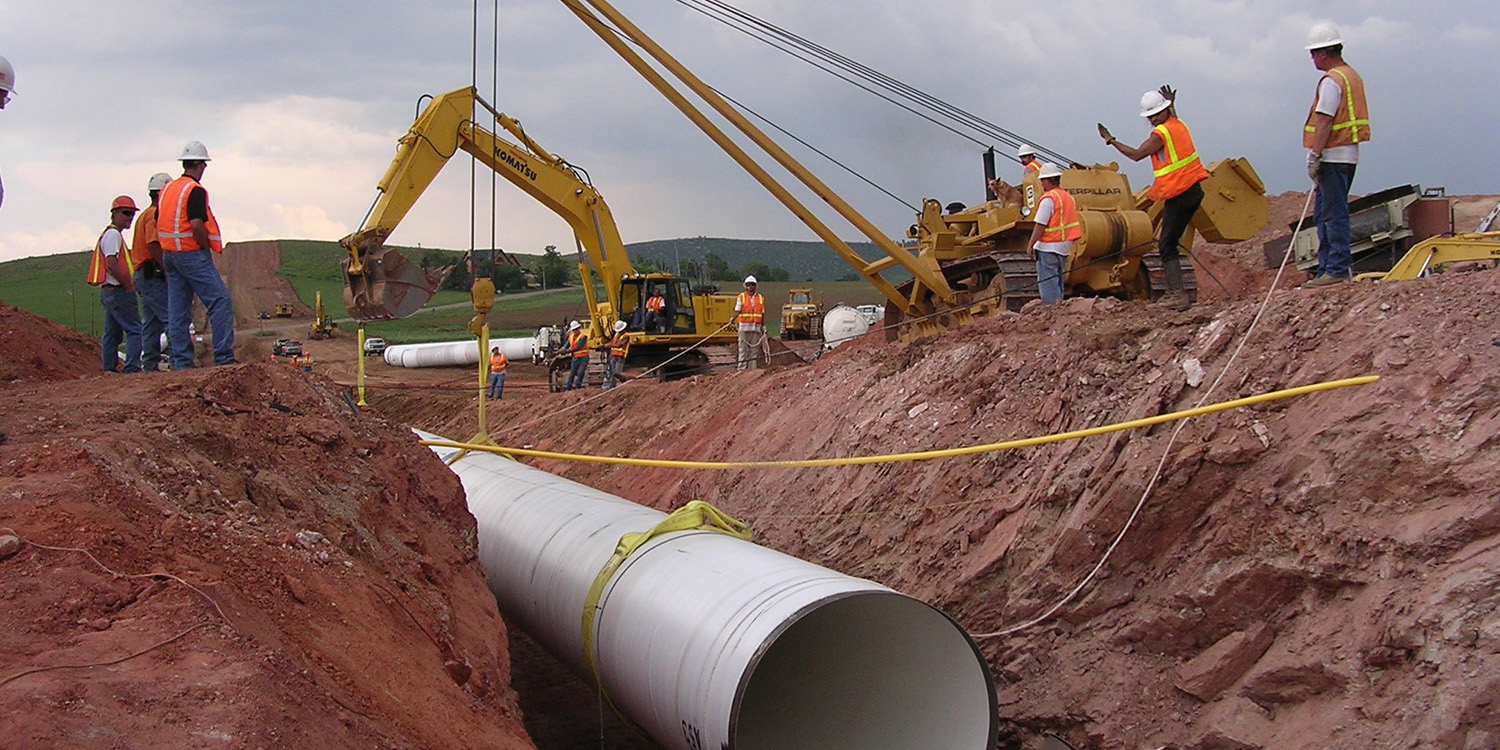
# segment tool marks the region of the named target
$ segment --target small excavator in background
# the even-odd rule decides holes
[[[602,374],[605,354],[602,350],[616,320],[625,320],[632,339],[626,366],[655,367],[662,364],[661,377],[670,378],[705,371],[710,358],[699,346],[734,344],[738,335],[731,325],[735,297],[692,287],[688,279],[665,273],[640,273],[631,265],[614,219],[602,195],[568,161],[545,150],[523,131],[520,122],[492,108],[471,86],[433,97],[398,144],[397,155],[378,184],[380,195],[361,229],[340,241],[350,256],[342,261],[346,278],[345,300],[352,315],[363,320],[406,316],[424,304],[443,279],[410,266],[398,252],[383,248],[386,239],[452,156],[462,150],[564,219],[573,231],[578,253],[578,270],[588,309],[589,346],[597,362],[589,370]],[[482,128],[472,120],[476,104],[493,116],[497,125],[520,143],[512,142]],[[665,312],[646,325],[646,301],[656,288],[665,293]],[[552,390],[561,390],[570,362],[556,357],[549,366]]]
[[[337,323],[329,318],[326,313],[321,296],[321,290],[315,293],[314,320],[310,323],[309,337],[314,340],[332,338],[337,328]]]

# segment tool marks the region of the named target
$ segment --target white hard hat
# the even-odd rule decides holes
[[[1058,165],[1051,163],[1045,163],[1039,168],[1038,178],[1043,179],[1060,178],[1061,174],[1061,170]]]
[[[577,330],[581,328],[581,323],[576,320],[569,323],[568,331]]]
[[[1333,24],[1326,22],[1320,22],[1311,27],[1307,36],[1306,50],[1314,50],[1344,44],[1337,27]]]
[[[155,191],[164,189],[173,179],[168,173],[158,172],[150,177],[148,181],[148,191]]]
[[[1151,90],[1142,95],[1140,102],[1140,116],[1145,117],[1150,117],[1168,108],[1171,103],[1159,91]]]
[[[1035,155],[1036,153],[1035,149],[1030,145],[1026,144],[1021,144],[1017,151],[1017,158],[1023,158],[1029,155]]]
[[[179,161],[207,161],[211,160],[205,145],[198,141],[190,141],[183,148],[181,154],[178,158]]]
[[[0,56],[0,90],[13,94],[15,93],[15,76],[14,69],[10,62],[4,56]]]
[[[613,325],[613,330],[616,332],[621,332],[625,330],[627,326],[626,321],[622,320],[617,320]]]
[[[745,279],[743,283],[746,284],[757,284],[756,278],[752,275],[748,275]]]

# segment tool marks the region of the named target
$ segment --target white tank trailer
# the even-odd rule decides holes
[[[864,315],[852,307],[840,304],[835,306],[826,313],[823,320],[824,350],[830,350],[850,339],[866,334],[869,330],[870,324]]]

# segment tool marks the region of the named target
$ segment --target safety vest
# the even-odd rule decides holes
[[[502,351],[491,355],[489,362],[489,369],[491,373],[499,373],[503,372],[507,369],[508,363],[507,359]]]
[[[1075,202],[1071,195],[1059,187],[1048,190],[1041,199],[1053,198],[1053,212],[1040,238],[1040,242],[1058,242],[1078,240],[1083,236]]]
[[[569,349],[575,349],[572,353],[573,359],[586,358],[590,355],[586,345],[588,334],[582,328],[569,332],[567,345]]]
[[[624,332],[620,332],[615,334],[608,344],[610,356],[622,359],[626,357],[630,342],[630,338],[628,334]]]
[[[1155,180],[1147,194],[1152,200],[1162,201],[1175,197],[1209,176],[1197,153],[1186,125],[1174,116],[1152,129],[1161,139],[1163,148],[1150,156]]]
[[[738,322],[743,325],[763,325],[764,319],[764,297],[757,293],[741,292],[738,296],[739,317]]]
[[[1341,105],[1334,115],[1332,128],[1324,148],[1357,144],[1371,139],[1371,132],[1368,111],[1362,79],[1354,69],[1347,65],[1339,65],[1327,71],[1324,77],[1331,78],[1340,86],[1342,93]],[[1310,108],[1304,130],[1303,147],[1311,149],[1317,145],[1313,142],[1315,130],[1314,120],[1318,97],[1315,89],[1314,101]]]
[[[665,305],[665,298],[661,296],[653,296],[648,298],[647,305],[647,310],[656,313],[660,313],[664,311]]]
[[[1023,165],[1023,176],[1028,173],[1035,173],[1040,171],[1040,164],[1039,160],[1034,160]]]
[[[143,209],[136,218],[133,237],[133,244],[130,255],[132,269],[138,269],[145,263],[152,260],[148,243],[156,241],[156,225],[157,207],[153,205]]]
[[[87,275],[87,284],[94,286],[100,286],[105,284],[108,279],[107,259],[102,250],[102,238],[109,231],[116,228],[112,225],[102,232],[92,252]],[[122,234],[119,255],[123,258],[127,275],[133,274],[134,268],[131,258],[130,250],[124,243],[124,239]]]
[[[197,181],[184,174],[171,183],[159,194],[158,237],[164,251],[171,252],[201,250],[192,234],[190,221],[187,215],[187,202],[193,188],[202,187]],[[208,209],[205,227],[209,236],[210,249],[217,254],[223,250],[220,230],[212,211]]]

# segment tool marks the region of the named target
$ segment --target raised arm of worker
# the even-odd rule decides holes
[[[1165,146],[1160,137],[1153,129],[1139,147],[1132,148],[1116,139],[1103,124],[1099,122],[1097,126],[1100,135],[1108,145],[1115,147],[1120,153],[1133,161],[1140,161],[1161,150]],[[1167,110],[1168,116],[1175,116],[1175,89],[1168,85],[1162,85],[1158,91],[1164,99],[1172,103]]]

